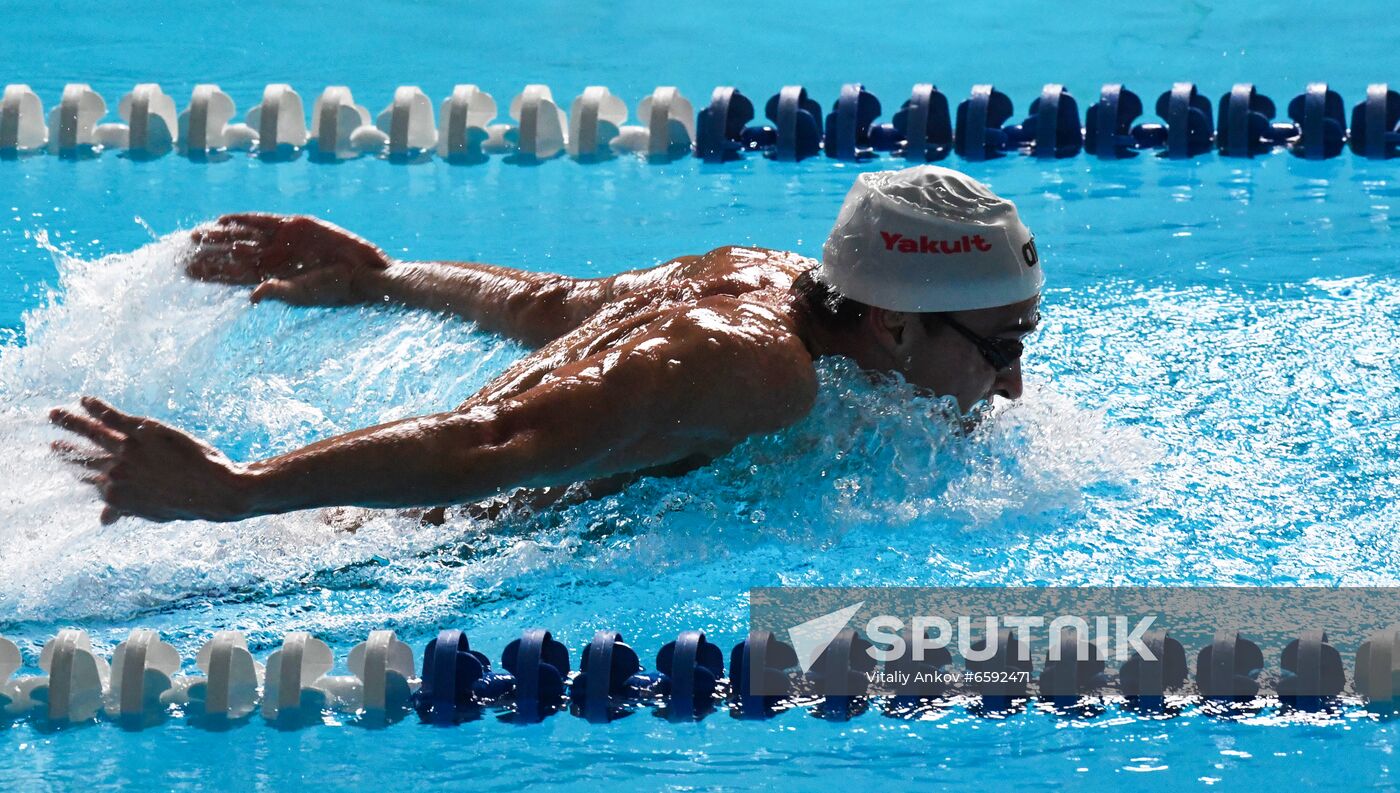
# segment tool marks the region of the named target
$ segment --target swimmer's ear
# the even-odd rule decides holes
[[[879,344],[893,354],[903,342],[906,332],[907,325],[913,315],[906,312],[894,311],[873,306],[868,313],[866,319],[867,328],[874,336]]]

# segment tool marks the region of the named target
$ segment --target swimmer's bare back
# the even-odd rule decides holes
[[[748,436],[780,429],[807,415],[817,391],[811,357],[799,335],[789,287],[814,262],[791,253],[733,246],[606,278],[580,279],[484,264],[392,261],[368,241],[313,218],[240,213],[195,231],[186,271],[199,280],[255,286],[252,300],[275,299],[302,306],[386,302],[451,313],[536,349],[452,411],[399,421],[337,436],[271,459],[235,464],[209,445],[156,420],[130,416],[95,398],[82,399],[83,412],[56,408],[51,419],[94,445],[55,442],[56,452],[85,469],[105,502],[104,523],[129,515],[158,521],[184,519],[230,520],[322,506],[409,507],[467,503],[518,487],[555,489],[581,481],[622,482],[641,472],[682,470],[725,452]]]

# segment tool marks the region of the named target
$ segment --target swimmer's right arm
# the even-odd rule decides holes
[[[102,518],[107,524],[127,514],[158,521],[191,519],[230,520],[324,506],[407,507],[469,502],[520,486],[555,486],[659,466],[699,455],[713,456],[752,434],[776,430],[806,415],[816,394],[815,375],[805,349],[794,337],[760,339],[738,332],[729,334],[698,326],[687,333],[668,328],[561,368],[534,387],[496,404],[398,421],[334,437],[267,460],[236,464],[207,444],[158,421],[131,416],[90,397],[82,401],[87,415],[64,409],[54,410],[53,422],[95,444],[95,450],[60,441],[54,448],[71,462],[84,468],[106,503]]]

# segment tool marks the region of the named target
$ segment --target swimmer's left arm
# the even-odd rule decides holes
[[[541,346],[578,326],[609,300],[626,293],[631,283],[649,270],[633,271],[610,277],[582,278],[476,262],[396,261],[368,241],[323,220],[311,217],[245,213],[222,216],[216,223],[194,229],[185,265],[187,274],[201,280],[254,286],[251,301],[275,300],[297,305],[331,306],[375,302],[387,302],[457,315],[491,331],[532,346]]]
[[[815,397],[815,378],[808,355],[796,339],[760,341],[693,333],[646,337],[559,369],[547,381],[499,404],[399,421],[327,439],[281,456],[248,464],[235,464],[207,445],[159,422],[129,416],[93,399],[83,401],[90,416],[55,410],[54,422],[95,442],[103,452],[84,451],[67,443],[59,452],[96,473],[91,477],[106,502],[104,523],[128,514],[155,520],[193,519],[230,520],[324,506],[405,507],[468,502],[514,487],[557,485],[651,467],[726,449],[749,435],[778,429],[804,416]]]

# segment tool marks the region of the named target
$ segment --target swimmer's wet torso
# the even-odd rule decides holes
[[[53,421],[94,444],[55,443],[56,451],[84,469],[106,503],[105,523],[129,514],[155,520],[195,519],[227,520],[321,506],[431,506],[475,501],[510,489],[625,480],[642,473],[676,473],[724,453],[750,435],[776,431],[805,417],[816,395],[815,356],[843,354],[870,370],[898,371],[915,384],[956,398],[963,409],[991,396],[1020,397],[1020,362],[987,353],[1033,330],[1040,272],[987,298],[996,304],[939,311],[875,308],[837,295],[825,282],[851,277],[828,247],[821,278],[813,278],[816,262],[789,252],[732,246],[607,278],[581,279],[480,264],[391,262],[371,243],[311,218],[234,214],[197,232],[186,270],[198,279],[256,286],[251,297],[307,305],[387,302],[452,313],[537,348],[451,412],[398,421],[338,436],[268,460],[236,464],[208,445],[154,420],[128,416],[94,398],[83,399],[84,412],[55,409]],[[944,168],[903,171],[926,183],[973,181]],[[910,299],[895,285],[889,302]]]

